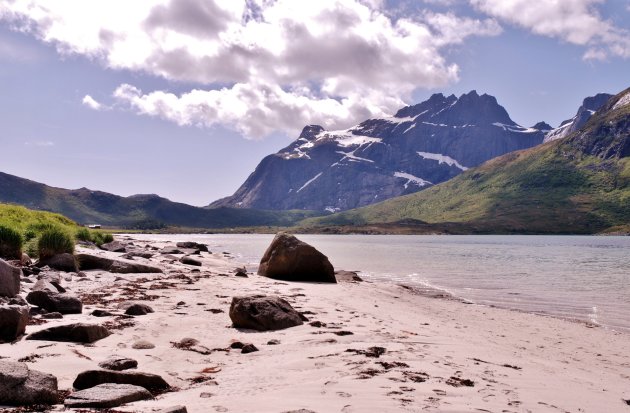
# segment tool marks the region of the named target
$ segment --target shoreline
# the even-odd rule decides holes
[[[108,293],[101,302],[111,309],[133,296],[149,298],[145,303],[155,308],[155,313],[131,319],[133,325],[111,331],[112,335],[91,345],[30,341],[0,345],[0,355],[13,361],[36,354],[28,366],[58,376],[60,389],[70,389],[75,376],[113,354],[134,358],[139,361],[138,371],[160,374],[176,390],[159,395],[156,399],[118,407],[115,411],[138,412],[157,412],[166,407],[185,404],[189,412],[285,412],[302,409],[318,412],[462,412],[475,411],[536,412],[581,411],[585,412],[626,411],[623,400],[630,399],[630,341],[628,335],[545,316],[420,295],[407,287],[368,282],[345,282],[331,285],[277,281],[254,275],[244,278],[235,277],[232,271],[242,263],[222,252],[201,255],[202,267],[188,267],[165,255],[133,261],[160,266],[165,274],[116,274],[86,270],[87,280],[69,279],[62,283],[72,293],[83,295]],[[231,297],[259,293],[282,296],[310,319],[304,325],[284,330],[261,332],[234,329],[227,314]],[[49,320],[44,324],[27,326],[27,334],[49,326],[73,322],[101,323],[107,321],[88,314],[100,305],[85,304],[83,314],[64,316],[64,320]],[[186,337],[196,338],[208,354],[178,349],[173,345]],[[228,347],[233,340],[252,343],[261,351],[245,355]],[[136,350],[132,345],[139,340],[149,340],[155,348]],[[92,254],[118,258],[123,254],[91,250]],[[149,242],[158,249],[172,242]],[[267,345],[268,340],[279,340],[279,345]],[[378,356],[369,349],[384,348]],[[127,239],[122,242],[146,243]]]

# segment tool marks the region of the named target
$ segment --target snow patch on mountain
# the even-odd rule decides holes
[[[323,172],[321,172],[316,175],[316,176],[309,180],[299,188],[296,192],[298,193],[304,189],[313,182],[321,176]]]
[[[519,125],[510,125],[497,122],[496,122],[492,125],[503,128],[503,130],[508,131],[520,133],[533,133],[540,132],[536,129],[532,128],[526,128]]]
[[[433,160],[439,162],[439,164],[446,164],[450,166],[454,166],[458,168],[463,171],[468,170],[468,167],[463,166],[456,160],[446,155],[433,153],[423,152],[416,152],[419,156],[425,159]]]
[[[614,105],[613,110],[615,110],[625,106],[630,105],[630,92],[628,93],[626,93],[622,98],[618,100],[616,104]]]
[[[410,184],[414,184],[420,187],[423,187],[428,185],[432,185],[432,183],[428,181],[408,173],[400,172],[395,172],[394,177],[400,178],[407,179],[407,181],[404,185],[405,189],[406,187],[407,189]]]

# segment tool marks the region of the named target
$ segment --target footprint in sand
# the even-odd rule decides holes
[[[352,395],[346,392],[337,392],[337,395],[344,398],[348,398],[352,397]]]

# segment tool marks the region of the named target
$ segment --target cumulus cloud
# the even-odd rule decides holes
[[[418,87],[433,88],[450,84],[458,79],[458,66],[444,58],[443,48],[461,43],[472,35],[490,36],[500,33],[500,27],[492,18],[482,20],[447,14],[425,13],[396,19],[389,17],[382,0],[135,0],[131,2],[120,0],[70,0],[55,2],[40,0],[13,0],[0,4],[0,18],[55,45],[60,53],[86,55],[111,68],[139,71],[171,80],[196,83],[197,89],[177,95],[161,90],[144,92],[131,85],[122,85],[112,94],[118,104],[144,114],[164,118],[182,125],[210,126],[224,123],[252,137],[263,136],[275,130],[294,131],[309,123],[320,123],[330,127],[343,127],[363,118],[391,113],[409,100],[413,90]],[[98,110],[100,104],[87,95],[83,103]]]
[[[560,39],[569,43],[586,47],[584,59],[605,59],[612,56],[630,58],[630,31],[617,27],[610,21],[603,18],[596,7],[605,0],[573,0],[551,1],[511,0],[470,0],[471,4],[479,10],[501,20],[515,24],[530,30],[536,34]]]
[[[82,103],[86,106],[94,110],[100,110],[104,107],[102,105],[89,95],[85,95],[83,99],[82,98]]]

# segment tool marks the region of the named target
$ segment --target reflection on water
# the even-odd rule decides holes
[[[589,321],[617,329],[630,330],[630,237],[546,236],[385,236],[363,235],[302,235],[298,237],[311,244],[328,256],[336,269],[359,270],[362,276],[373,281],[426,285],[445,290],[459,297],[478,303]],[[206,243],[215,251],[229,251],[254,271],[273,235],[242,235],[133,235],[150,240],[192,240]]]

